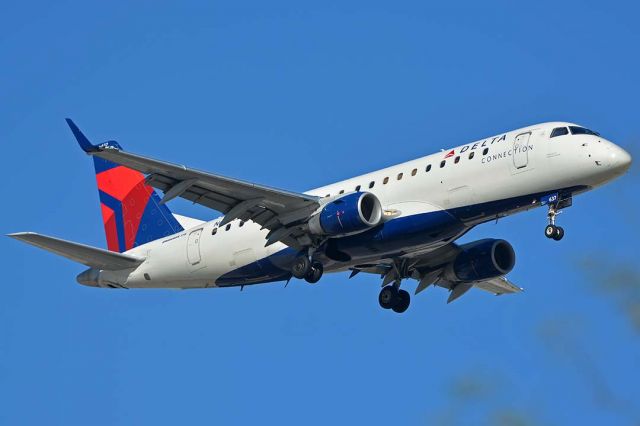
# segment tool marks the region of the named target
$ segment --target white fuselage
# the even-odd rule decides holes
[[[526,127],[312,190],[308,194],[331,198],[356,191],[370,192],[377,196],[386,212],[385,227],[394,232],[380,232],[372,236],[355,236],[342,242],[348,250],[353,249],[351,261],[347,262],[327,262],[326,272],[342,270],[361,263],[393,256],[427,252],[456,239],[472,227],[483,222],[540,205],[540,194],[564,191],[570,196],[601,185],[625,172],[628,167],[625,151],[600,136],[590,135],[567,135],[550,138],[551,129],[571,124],[555,122]],[[182,231],[177,234],[136,247],[128,252],[145,258],[145,262],[134,270],[116,271],[101,271],[98,285],[105,286],[110,283],[132,288],[196,288],[250,284],[286,279],[291,249],[281,242],[265,247],[267,230],[252,222],[241,223],[238,219],[220,228],[219,218]],[[426,221],[437,224],[442,217],[446,219],[441,233],[425,225]]]

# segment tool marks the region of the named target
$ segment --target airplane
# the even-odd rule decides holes
[[[464,244],[454,242],[475,226],[544,205],[547,211],[546,237],[559,242],[566,232],[555,220],[562,209],[570,207],[574,196],[596,188],[624,174],[633,162],[628,152],[590,129],[568,122],[547,122],[514,130],[305,192],[299,193],[230,178],[127,152],[115,140],[93,145],[71,119],[65,119],[79,145],[93,159],[108,250],[30,232],[12,233],[12,237],[90,267],[76,277],[81,285],[105,288],[172,288],[185,289],[244,286],[297,279],[316,284],[326,272],[350,272],[349,279],[361,272],[379,275],[382,286],[378,299],[380,306],[398,313],[408,310],[411,294],[400,286],[404,279],[417,280],[416,295],[431,285],[449,290],[448,304],[475,287],[497,295],[521,292],[521,288],[505,277],[515,267],[515,251],[507,240],[488,238]],[[222,213],[222,217],[206,222],[172,213],[166,204],[177,196]]]

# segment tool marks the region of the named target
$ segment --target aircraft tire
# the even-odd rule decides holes
[[[384,309],[390,309],[394,307],[398,300],[398,291],[393,285],[388,285],[383,288],[380,292],[379,297],[379,302],[380,306]]]
[[[311,266],[311,267],[305,277],[305,280],[309,283],[313,284],[318,282],[321,278],[323,274],[323,267],[322,263],[315,261],[314,261]]]
[[[291,272],[294,277],[298,279],[304,279],[309,272],[311,268],[311,263],[308,257],[304,255],[301,255],[296,258],[292,266]]]
[[[410,304],[410,294],[405,290],[399,290],[397,294],[397,300],[396,304],[392,308],[392,310],[397,313],[401,313],[405,312],[408,308]]]
[[[559,241],[563,238],[565,233],[563,228],[558,226],[557,226],[555,230],[555,232],[552,238],[557,241]]]
[[[556,226],[550,224],[545,227],[545,235],[546,237],[551,239],[552,237],[553,239],[556,234]]]

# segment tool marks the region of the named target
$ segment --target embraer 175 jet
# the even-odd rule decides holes
[[[410,294],[400,286],[404,278],[418,280],[416,294],[433,284],[450,290],[449,303],[475,287],[498,295],[522,291],[505,277],[515,266],[515,253],[509,242],[499,239],[485,239],[460,245],[454,242],[477,225],[543,205],[548,209],[545,237],[561,241],[565,231],[555,223],[559,210],[571,206],[573,196],[605,184],[628,171],[632,159],[626,151],[595,132],[575,124],[563,122],[544,123],[515,130],[306,192],[296,193],[213,174],[127,152],[115,141],[93,145],[71,120],[66,120],[82,150],[93,157],[108,250],[29,232],[10,234],[12,237],[91,267],[76,278],[83,285],[112,288],[198,288],[242,286],[288,280],[294,277],[315,284],[325,272],[351,271],[351,277],[361,272],[379,275],[383,281],[378,304],[401,314],[409,307]],[[178,196],[225,214],[220,218],[207,222],[172,214],[165,203]],[[164,192],[160,199],[154,188]]]

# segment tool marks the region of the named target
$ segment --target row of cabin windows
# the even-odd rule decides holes
[[[471,151],[468,156],[469,160],[473,159],[475,155],[475,151]],[[454,164],[459,164],[461,156],[456,156],[454,159]],[[399,182],[403,177],[404,173],[400,172],[396,178]],[[429,164],[425,167],[425,172],[429,172],[433,165]],[[446,160],[442,160],[440,164],[440,168],[444,168],[446,164]],[[416,176],[418,169],[414,168],[411,173],[411,176]],[[382,182],[385,186],[389,181],[389,177],[385,177]],[[371,181],[368,186],[371,190],[375,185],[375,181]],[[482,155],[487,155],[489,151],[489,148],[484,148]],[[362,186],[358,184],[355,188],[355,192],[359,192]],[[344,194],[345,190],[340,190],[338,194]],[[329,197],[332,195],[327,193],[325,197]]]
[[[216,225],[212,230],[211,235],[216,235],[218,231],[218,227]],[[231,228],[231,223],[230,223],[225,226],[225,231],[229,231]],[[240,221],[239,226],[239,227],[243,227],[245,223],[245,221]]]

